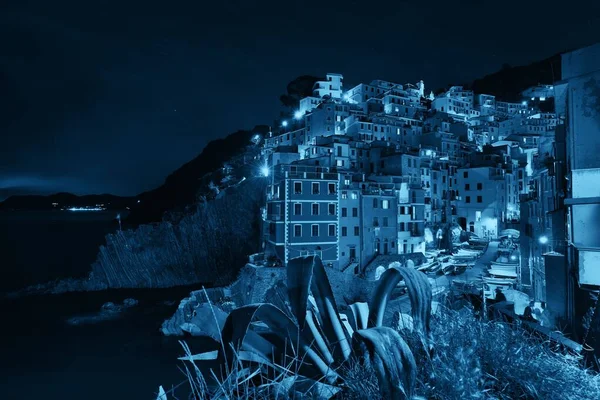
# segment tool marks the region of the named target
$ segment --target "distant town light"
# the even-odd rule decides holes
[[[527,101],[523,101],[522,104],[523,106],[527,106],[528,102],[527,104]],[[533,98],[532,99],[533,101]]]
[[[285,119],[283,122],[282,120],[282,125],[283,127],[287,127],[288,123]]]
[[[294,118],[298,120],[302,118],[303,114],[302,112],[298,110],[299,111],[295,111],[294,116]]]
[[[546,98],[544,97],[540,97],[540,101],[545,101]]]
[[[548,238],[545,236],[541,236],[539,239],[540,244],[547,244],[548,242]]]
[[[535,99],[535,97],[531,97],[531,100],[534,101]]]

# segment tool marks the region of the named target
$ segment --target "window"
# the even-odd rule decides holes
[[[345,208],[342,208],[342,215],[340,216],[344,217],[347,217],[347,208],[343,207]]]
[[[328,186],[328,191],[329,195],[333,195],[337,193],[336,190],[336,184],[334,183],[329,183]]]
[[[331,215],[335,215],[336,213],[336,204],[334,203],[330,203],[328,206],[328,214]]]
[[[378,208],[378,200],[379,199],[375,198],[373,200],[373,208]]]
[[[482,203],[482,196],[477,196],[477,203]]]
[[[482,183],[477,183],[477,190],[482,190],[483,188],[483,187]]]
[[[347,179],[344,180],[344,184],[347,186],[351,185],[350,184],[350,179],[345,178]]]
[[[301,237],[302,235],[302,226],[298,224],[297,224],[295,225],[294,226],[294,237]]]
[[[312,185],[312,194],[319,194],[320,192],[319,188],[320,184],[316,182],[313,182]]]
[[[347,199],[347,191],[342,191],[341,196],[342,199]]]
[[[316,237],[319,236],[319,226],[318,224],[315,224],[311,225],[311,235],[312,237]]]
[[[351,198],[355,200],[358,199],[358,195],[357,192],[353,191],[351,193]]]
[[[463,178],[468,178],[468,171],[464,171],[463,174]]]
[[[342,227],[341,230],[341,236],[347,236],[347,227]]]
[[[313,203],[312,206],[312,215],[319,215],[319,204],[317,203]]]
[[[466,191],[470,190],[470,184],[465,184],[465,189]]]
[[[399,231],[405,231],[405,223],[403,222],[402,221],[399,225]]]
[[[359,236],[359,226],[355,226],[354,229],[354,236]]]
[[[389,225],[388,217],[383,217],[383,227],[387,227],[389,226],[388,223]]]
[[[389,200],[382,200],[382,208],[385,209],[389,209]]]
[[[373,217],[373,226],[375,227],[379,226],[378,217]]]
[[[466,203],[470,203],[470,196],[466,196],[465,201]]]
[[[302,194],[302,182],[294,182],[294,193],[297,194]]]
[[[482,215],[481,211],[476,211],[476,221],[481,221],[481,213]]]
[[[353,208],[352,211],[352,216],[354,217],[358,217],[358,208]]]
[[[336,236],[336,225],[334,224],[329,224],[328,227],[328,235],[331,237]]]
[[[294,215],[301,215],[302,213],[302,205],[299,203],[295,203],[294,206]]]

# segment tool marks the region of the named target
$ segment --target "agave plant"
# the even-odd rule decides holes
[[[383,318],[390,295],[400,280],[404,279],[410,300],[414,330],[419,334],[424,345],[429,346],[432,292],[430,283],[425,275],[410,266],[391,266],[381,277],[370,303],[353,303],[343,315],[339,311],[325,269],[318,256],[293,258],[288,264],[287,283],[290,313],[268,303],[246,305],[234,310],[229,314],[221,333],[221,350],[180,358],[189,361],[199,361],[228,369],[241,361],[256,364],[279,371],[289,371],[289,359],[298,360],[294,374],[302,378],[303,383],[309,382],[330,388],[329,394],[333,395],[346,385],[343,366],[351,360],[357,360],[375,371],[382,397],[388,399],[404,399],[413,397],[416,375],[416,364],[412,351],[397,330],[383,326]],[[293,347],[293,355],[289,355],[289,347]],[[297,385],[292,390],[299,391]]]

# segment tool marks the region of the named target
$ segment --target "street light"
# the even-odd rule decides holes
[[[269,175],[269,168],[266,164],[261,167],[261,173],[264,177],[268,177]]]
[[[283,122],[282,120],[282,125],[283,127],[287,127],[288,123],[285,119]]]
[[[542,244],[547,244],[548,242],[548,238],[545,236],[541,236],[539,239],[539,243]]]
[[[295,119],[299,120],[303,117],[303,113],[302,112],[298,110],[299,111],[295,111],[294,116]]]

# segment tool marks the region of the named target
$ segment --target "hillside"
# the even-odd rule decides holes
[[[498,99],[502,101],[517,102],[521,100],[521,92],[529,87],[539,84],[551,84],[561,79],[561,57],[559,53],[546,59],[529,64],[529,65],[513,67],[506,65],[499,71],[474,81],[469,85],[465,85],[477,93],[493,94]]]
[[[199,155],[169,175],[166,179],[164,184],[155,189],[141,194],[136,197],[141,201],[133,207],[126,223],[136,225],[156,222],[160,222],[167,211],[183,211],[188,207],[196,203],[198,195],[208,190],[207,186],[213,177],[208,176],[221,168],[236,156],[244,154],[251,143],[252,137],[256,134],[266,134],[269,130],[268,126],[260,125],[251,130],[240,130],[231,134],[224,138],[211,141]]]

